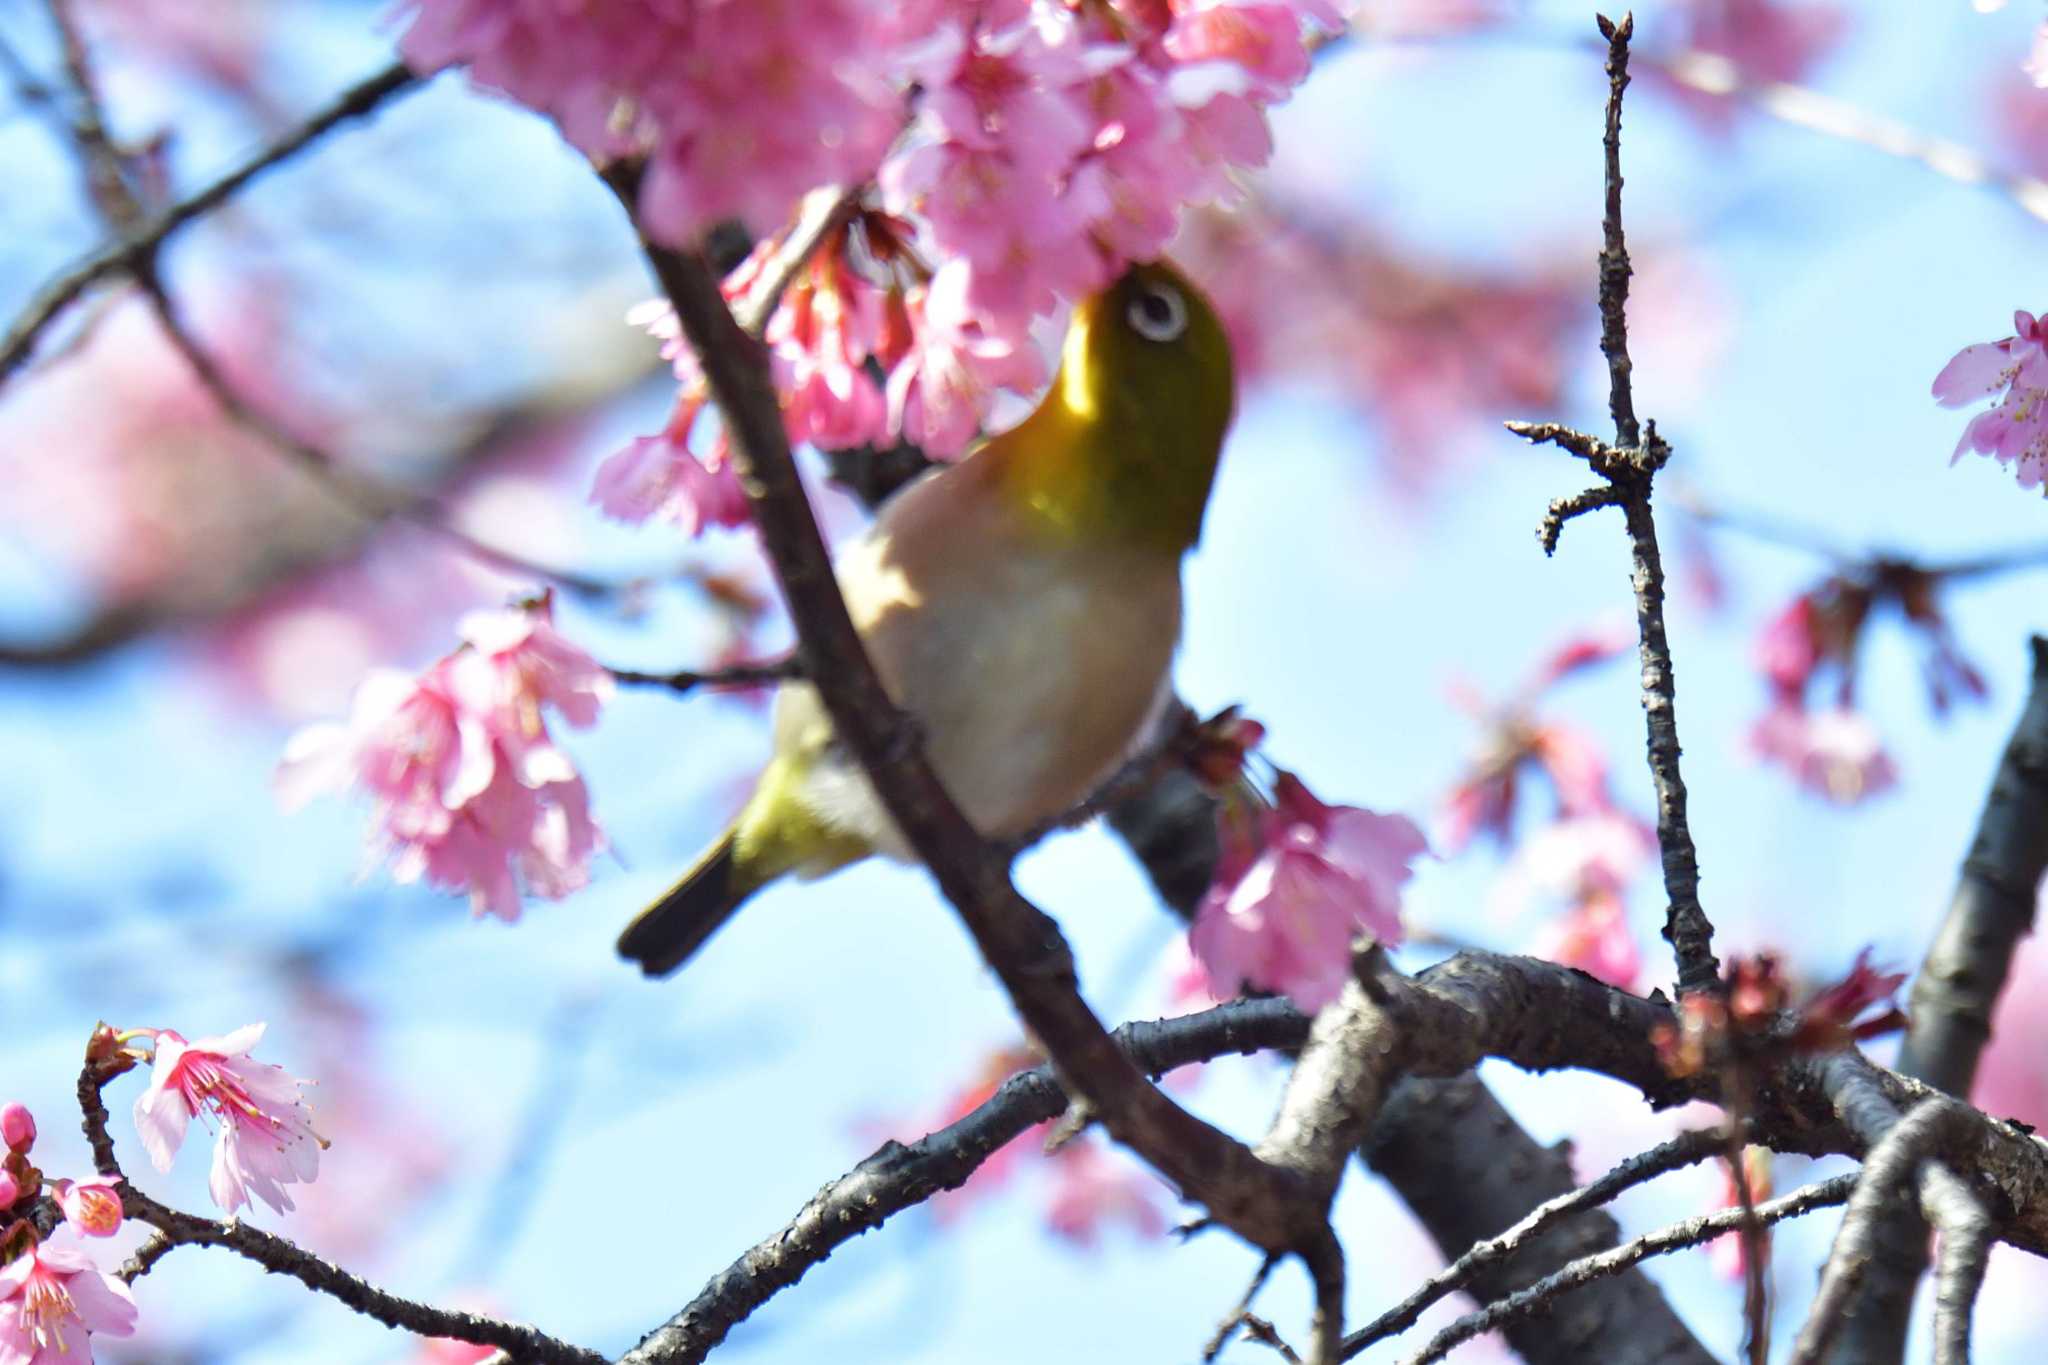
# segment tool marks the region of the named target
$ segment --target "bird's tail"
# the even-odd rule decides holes
[[[761,884],[758,878],[747,876],[735,857],[736,828],[728,830],[670,890],[628,924],[617,942],[620,955],[637,963],[648,977],[665,976],[676,970],[711,937]]]

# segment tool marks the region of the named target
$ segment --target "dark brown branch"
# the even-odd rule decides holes
[[[703,1359],[741,1321],[845,1243],[938,1192],[960,1187],[992,1153],[1033,1126],[1057,1117],[1069,1101],[1049,1065],[1012,1076],[991,1097],[960,1120],[909,1145],[888,1142],[847,1174],[823,1187],[787,1226],[768,1236],[712,1279],[690,1304],[626,1355],[621,1365],[686,1365]],[[1154,1022],[1128,1024],[1116,1031],[1115,1040],[1139,1069],[1152,1075],[1223,1055],[1297,1046],[1307,1035],[1309,1020],[1285,1001],[1278,999],[1237,1002],[1198,1014]]]
[[[1598,295],[1602,325],[1601,348],[1610,369],[1609,407],[1617,430],[1614,446],[1558,424],[1508,423],[1509,428],[1530,441],[1554,443],[1585,459],[1606,483],[1553,504],[1538,532],[1550,550],[1565,517],[1615,502],[1622,507],[1631,545],[1649,765],[1657,802],[1657,827],[1668,905],[1663,933],[1674,949],[1681,991],[1720,990],[1719,965],[1712,951],[1712,927],[1699,900],[1697,851],[1689,828],[1675,712],[1675,675],[1664,619],[1664,579],[1651,504],[1652,481],[1671,453],[1652,422],[1640,427],[1634,410],[1626,335],[1626,303],[1630,270],[1621,220],[1620,123],[1633,23],[1630,15],[1618,25],[1601,16],[1598,26],[1608,42],[1607,69],[1610,81],[1605,131],[1605,201]]]
[[[1665,1173],[1701,1162],[1722,1150],[1726,1139],[1718,1129],[1689,1131],[1650,1150],[1628,1158],[1596,1180],[1544,1202],[1505,1231],[1476,1244],[1401,1301],[1345,1340],[1344,1355],[1347,1359],[1380,1340],[1408,1330],[1432,1304],[1472,1283],[1481,1272],[1512,1258],[1553,1225],[1581,1211],[1606,1204],[1625,1191]]]
[[[1538,541],[1547,556],[1553,556],[1566,522],[1600,508],[1620,505],[1623,500],[1620,492],[1610,484],[1586,489],[1577,494],[1552,500],[1537,532]]]
[[[667,673],[656,673],[617,669],[606,670],[621,685],[663,688],[680,694],[707,687],[724,689],[758,687],[802,676],[801,664],[793,657],[763,662],[735,664],[707,671],[683,670]]]
[[[138,1279],[150,1272],[158,1262],[182,1243],[160,1229],[152,1232],[149,1237],[124,1263],[116,1273],[116,1277],[131,1285]]]
[[[1650,1257],[1698,1245],[1739,1228],[1746,1216],[1743,1209],[1727,1209],[1692,1217],[1645,1235],[1606,1252],[1581,1259],[1521,1291],[1462,1318],[1442,1329],[1407,1365],[1424,1365],[1443,1358],[1457,1345],[1529,1314],[1549,1310],[1556,1299],[1600,1278],[1627,1268]],[[1753,1217],[1765,1226],[1846,1201],[1856,1184],[1856,1175],[1848,1174],[1814,1184],[1756,1206]]]
[[[222,1222],[174,1210],[139,1190],[122,1172],[110,1134],[102,1088],[113,1076],[89,1060],[80,1073],[77,1089],[83,1127],[98,1173],[120,1179],[119,1192],[126,1216],[148,1224],[158,1232],[120,1273],[131,1282],[177,1245],[224,1247],[272,1272],[285,1275],[359,1313],[392,1328],[432,1337],[446,1337],[499,1347],[516,1360],[541,1362],[545,1365],[603,1365],[601,1353],[570,1345],[525,1325],[434,1306],[394,1295],[281,1238],[237,1221]]]
[[[2017,943],[2033,926],[2037,889],[2048,866],[2048,641],[2036,636],[2031,643],[2033,668],[2030,693],[1998,766],[1948,911],[1913,984],[1909,1008],[1910,1024],[1896,1070],[1967,1099]],[[1902,1358],[1915,1287],[1926,1266],[1927,1229],[1916,1208],[1907,1203],[1886,1212],[1874,1240],[1875,1251],[1847,1305],[1840,1343],[1847,1359],[1894,1360]]]
[[[188,223],[217,209],[259,175],[294,156],[340,124],[368,114],[392,98],[421,86],[421,79],[402,64],[393,64],[344,91],[339,97],[218,180],[154,217],[131,237],[104,247],[43,286],[0,340],[0,385],[28,359],[39,337],[60,314],[89,289],[105,281],[133,273],[151,264],[165,241]]]

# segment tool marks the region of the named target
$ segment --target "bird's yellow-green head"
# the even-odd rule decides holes
[[[1210,303],[1183,275],[1163,262],[1131,266],[1115,283],[1076,305],[1053,387],[1032,417],[1002,440],[1011,447],[1010,485],[1059,530],[1080,537],[1112,537],[1180,553],[1196,542],[1235,399],[1229,343]]]

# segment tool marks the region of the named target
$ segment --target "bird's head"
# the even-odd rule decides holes
[[[1117,281],[1076,305],[1062,352],[1059,374],[1038,415],[1045,458],[1028,461],[1037,501],[1059,509],[1076,523],[1184,549],[1196,541],[1235,399],[1231,353],[1223,328],[1208,300],[1173,267],[1158,262],[1131,266]]]

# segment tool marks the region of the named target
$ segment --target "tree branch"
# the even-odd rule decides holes
[[[741,663],[706,671],[685,670],[663,673],[608,669],[614,680],[622,685],[661,688],[683,694],[705,687],[724,689],[758,687],[802,676],[802,668],[795,657],[763,662]]]
[[[2033,928],[2037,889],[2048,866],[2048,641],[2032,638],[2032,688],[1997,768],[1950,906],[1915,979],[1908,1009],[1910,1023],[1896,1069],[1962,1099],[1968,1097],[1982,1050],[1990,1039],[1992,1015],[2019,940]],[[1917,1282],[1926,1266],[1927,1229],[1916,1208],[1905,1202],[1885,1212],[1873,1237],[1874,1251],[1846,1306],[1840,1341],[1844,1360],[1901,1360]]]
[[[139,1190],[122,1172],[111,1137],[102,1089],[114,1074],[88,1059],[76,1084],[84,1131],[99,1174],[117,1178],[125,1214],[158,1230],[119,1274],[131,1283],[177,1245],[224,1247],[274,1273],[286,1275],[389,1327],[428,1336],[442,1336],[502,1348],[515,1360],[540,1362],[544,1365],[604,1365],[602,1354],[560,1341],[529,1326],[434,1306],[394,1295],[281,1238],[235,1220],[223,1222],[175,1210]]]
[[[164,242],[182,227],[220,207],[256,177],[296,155],[342,123],[367,115],[394,97],[420,87],[423,81],[400,62],[365,78],[225,176],[159,214],[129,238],[104,247],[43,286],[0,339],[0,386],[28,359],[39,337],[64,310],[93,286],[118,276],[134,273],[151,264]]]
[[[1694,1246],[1740,1228],[1747,1216],[1764,1226],[1846,1201],[1856,1183],[1856,1175],[1848,1174],[1814,1184],[1756,1206],[1752,1212],[1737,1208],[1720,1210],[1678,1222],[1602,1253],[1580,1259],[1523,1290],[1464,1317],[1444,1328],[1407,1365],[1424,1365],[1444,1358],[1456,1345],[1529,1314],[1550,1309],[1554,1300],[1602,1277],[1619,1272],[1649,1257]]]
[[[1555,443],[1585,459],[1606,483],[1552,504],[1538,533],[1551,551],[1564,521],[1600,505],[1621,505],[1631,544],[1649,764],[1657,801],[1657,829],[1668,904],[1663,935],[1674,947],[1681,991],[1719,990],[1719,967],[1712,950],[1712,926],[1700,902],[1697,852],[1689,827],[1676,720],[1674,667],[1664,622],[1664,580],[1651,505],[1652,481],[1671,453],[1652,422],[1640,428],[1634,411],[1626,333],[1626,303],[1630,270],[1621,218],[1620,123],[1633,25],[1632,15],[1616,24],[1601,15],[1599,29],[1608,42],[1605,150],[1605,201],[1598,295],[1602,324],[1601,347],[1610,371],[1609,407],[1617,430],[1615,446],[1557,424],[1507,423],[1509,429],[1529,440]]]
[[[1719,1129],[1691,1130],[1650,1150],[1628,1158],[1600,1178],[1541,1203],[1507,1230],[1476,1244],[1379,1317],[1347,1337],[1343,1348],[1347,1359],[1382,1339],[1407,1331],[1432,1304],[1472,1283],[1481,1273],[1511,1259],[1557,1223],[1579,1212],[1606,1204],[1625,1191],[1655,1177],[1702,1161],[1722,1151],[1726,1139]]]
[[[1013,1075],[991,1097],[961,1119],[907,1146],[889,1141],[845,1175],[823,1187],[785,1227],[763,1239],[712,1280],[683,1310],[642,1340],[620,1365],[690,1365],[705,1358],[741,1321],[848,1241],[941,1191],[961,1187],[989,1155],[1033,1126],[1057,1117],[1069,1102],[1050,1065]],[[1135,1066],[1151,1076],[1223,1055],[1297,1046],[1308,1034],[1309,1020],[1283,999],[1234,1002],[1199,1014],[1122,1026],[1113,1037]]]

